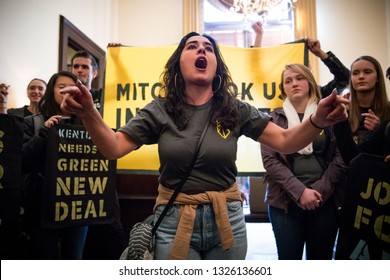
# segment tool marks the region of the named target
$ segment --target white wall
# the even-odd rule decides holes
[[[150,0],[146,1],[136,0],[119,0],[119,13],[118,36],[121,43],[132,46],[152,46],[178,44],[182,36],[182,0]]]
[[[390,20],[389,16],[390,12],[390,0],[316,0],[317,24],[317,34],[323,48],[326,51],[331,50],[344,64],[348,69],[357,57],[363,55],[371,55],[381,63],[382,69],[385,72],[390,65]],[[319,77],[321,85],[326,84],[332,77],[327,68],[320,62]],[[388,95],[390,96],[390,82],[387,80]]]
[[[9,107],[17,107],[27,104],[26,89],[27,84],[32,78],[37,77],[47,80],[58,70],[59,26],[59,14],[63,15],[102,48],[105,49],[108,42],[120,42],[127,45],[140,46],[163,45],[178,43],[182,35],[182,0],[150,0],[146,1],[136,0],[0,0],[0,33],[1,37],[0,50],[0,82],[6,82],[12,86]],[[390,64],[390,0],[317,0],[317,18],[318,36],[324,49],[333,51],[344,63],[348,67],[357,56],[364,54],[369,54],[380,60],[384,72]],[[325,84],[331,77],[326,68],[320,63],[320,84]]]
[[[38,77],[47,81],[58,69],[59,31],[59,16],[63,15],[84,33],[95,41],[100,47],[104,48],[110,38],[109,34],[114,34],[113,16],[115,15],[115,1],[97,0],[68,0],[64,1],[58,0],[0,0],[0,33],[2,38],[0,46],[0,63],[1,67],[0,74],[0,80],[11,85],[11,95],[9,99],[9,107],[20,106],[27,104],[26,89],[28,82],[33,78]]]
[[[182,35],[182,0],[150,0],[146,1],[134,0],[0,0],[0,32],[1,36],[0,51],[0,81],[11,85],[9,101],[9,108],[21,106],[28,103],[26,95],[26,88],[29,81],[33,78],[38,77],[47,81],[58,69],[59,31],[59,18],[61,14],[102,48],[106,50],[107,42],[121,42],[128,45],[154,45],[178,43]]]

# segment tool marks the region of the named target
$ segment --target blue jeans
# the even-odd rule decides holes
[[[190,260],[221,260],[225,259],[230,260],[245,260],[247,249],[247,241],[246,228],[242,205],[241,201],[235,201],[231,202],[227,202],[228,212],[230,222],[235,241],[235,245],[225,252],[221,247],[219,233],[216,226],[214,212],[211,204],[202,204],[197,206],[194,228],[190,243],[190,248],[188,258]],[[168,260],[178,224],[179,211],[180,205],[173,205],[164,218],[157,231],[156,234],[155,259],[162,260]],[[155,223],[158,218],[166,205],[161,205],[156,208],[155,215]]]
[[[332,259],[333,250],[338,228],[338,213],[331,198],[320,207],[314,210],[302,210],[296,203],[290,202],[287,213],[283,210],[269,206],[269,216],[275,237],[279,260],[302,260],[304,245],[306,245],[306,259],[311,260],[328,260]]]

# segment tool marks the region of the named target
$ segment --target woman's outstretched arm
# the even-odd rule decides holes
[[[63,101],[61,105],[61,110],[70,114],[74,114],[82,120],[85,127],[91,137],[93,142],[104,156],[108,159],[117,159],[133,151],[137,146],[131,138],[127,134],[120,132],[116,132],[105,123],[97,109],[94,106],[91,94],[87,88],[79,81],[76,86],[66,87],[60,91],[65,94]]]
[[[331,95],[321,100],[318,105],[316,112],[308,119],[304,121],[299,125],[288,129],[284,129],[273,123],[269,122],[263,132],[259,137],[258,141],[281,153],[293,153],[303,148],[313,141],[313,140],[324,127],[332,126],[335,124],[348,118],[346,106],[350,101],[338,95],[336,91],[333,91]]]

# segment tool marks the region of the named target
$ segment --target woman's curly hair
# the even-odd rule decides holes
[[[213,38],[206,34],[202,35],[192,32],[183,37],[175,51],[166,63],[164,72],[162,73],[163,83],[162,89],[164,98],[166,99],[165,107],[168,113],[176,123],[177,127],[181,130],[185,129],[191,116],[186,116],[184,109],[187,104],[185,94],[185,86],[180,67],[180,57],[188,39],[194,36],[202,36],[207,38],[213,46],[217,62],[217,67],[213,84],[213,92],[211,113],[213,112],[211,122],[215,124],[217,120],[226,129],[234,129],[237,125],[239,116],[237,102],[237,89],[232,86],[233,82],[228,69],[224,61],[218,46]]]

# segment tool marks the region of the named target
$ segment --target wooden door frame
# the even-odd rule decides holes
[[[71,70],[67,60],[68,56],[68,48],[70,47],[76,51],[85,50],[89,52],[96,60],[98,64],[98,75],[92,82],[92,88],[99,89],[103,87],[103,83],[105,64],[105,51],[102,49],[68,20],[64,16],[60,15],[60,25],[59,48],[59,71],[65,70],[69,71]]]

